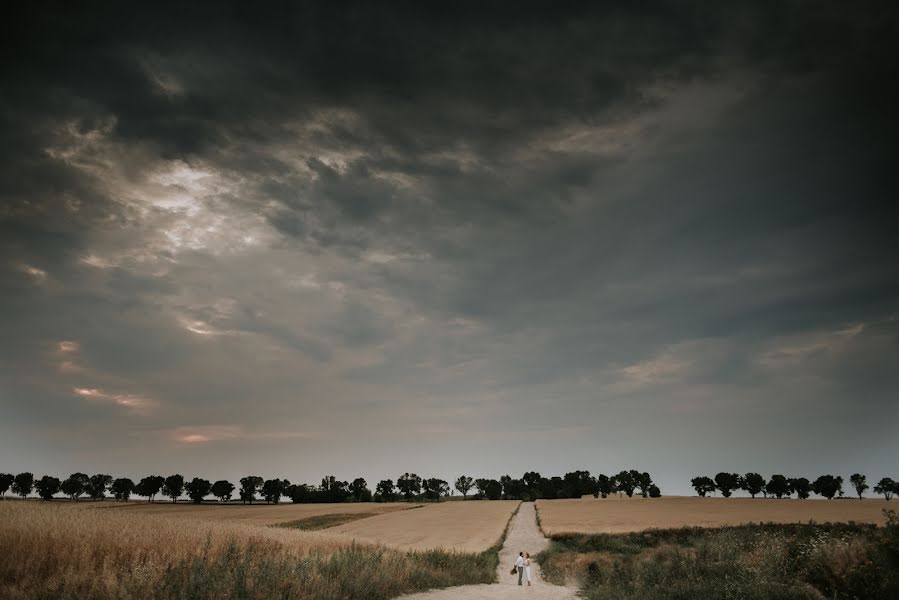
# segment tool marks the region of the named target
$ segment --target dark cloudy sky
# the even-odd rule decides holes
[[[250,472],[312,482],[327,473],[374,480],[408,471],[445,477],[631,468],[650,470],[666,492],[687,492],[691,475],[720,471],[899,475],[899,251],[897,187],[899,13],[892,2],[611,3],[612,7],[558,11],[559,3],[450,4],[424,12],[419,3],[358,7],[149,2],[25,4],[5,8],[0,90],[0,470],[66,475],[74,470],[140,477],[154,472],[234,479]]]

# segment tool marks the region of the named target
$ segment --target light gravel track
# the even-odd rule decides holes
[[[402,596],[402,600],[446,600],[453,599],[494,600],[521,599],[526,598],[534,600],[559,600],[576,598],[576,588],[549,585],[541,577],[539,566],[533,558],[531,562],[532,576],[532,586],[517,586],[517,575],[513,576],[508,573],[520,551],[528,552],[533,556],[547,547],[549,543],[537,527],[535,506],[532,502],[522,503],[510,524],[505,541],[499,553],[498,584],[460,586]]]

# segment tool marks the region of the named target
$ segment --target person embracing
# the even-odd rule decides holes
[[[531,586],[531,580],[532,582],[531,573],[531,565],[530,554],[526,552],[524,557],[525,561],[524,565],[526,574],[527,584],[529,586]]]
[[[516,559],[515,566],[517,570],[518,574],[518,584],[519,586],[523,585],[522,580],[525,572],[526,560],[524,556],[524,552],[520,552],[518,558]]]

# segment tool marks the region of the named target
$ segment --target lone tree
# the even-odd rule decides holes
[[[866,476],[857,473],[850,476],[850,483],[852,484],[858,495],[859,499],[862,499],[865,490],[870,489],[866,482]]]
[[[632,497],[635,489],[638,484],[633,475],[636,471],[622,471],[614,477],[617,483],[617,491],[625,493],[628,497]]]
[[[165,478],[162,488],[162,493],[166,496],[172,499],[173,503],[177,502],[177,500],[183,493],[185,484],[183,475],[178,474],[172,475]]]
[[[202,503],[203,498],[209,494],[211,490],[211,483],[207,480],[199,478],[194,478],[184,486],[188,496],[194,503],[198,504]]]
[[[899,492],[899,483],[888,477],[884,477],[877,483],[873,489],[875,493],[884,495],[885,500],[889,501],[895,493]]]
[[[750,472],[745,474],[742,479],[743,485],[743,489],[754,498],[766,488],[765,479],[759,473]]]
[[[389,479],[386,479],[379,482],[376,487],[375,500],[379,502],[388,502],[394,500],[394,491],[395,487],[393,481]]]
[[[815,493],[828,499],[833,499],[838,493],[842,491],[843,478],[839,476],[835,477],[831,475],[822,475],[815,480],[812,484],[812,489]]]
[[[51,500],[55,494],[59,492],[61,483],[58,478],[45,475],[35,483],[35,488],[39,496],[44,500]]]
[[[109,490],[112,492],[115,499],[119,501],[128,501],[132,492],[135,490],[135,485],[131,479],[127,478],[117,478],[112,483]]]
[[[778,474],[774,474],[766,486],[767,493],[774,496],[779,499],[783,498],[785,495],[789,496],[792,492],[789,480],[784,475]]]
[[[798,478],[791,478],[788,480],[790,487],[797,495],[798,499],[808,499],[811,492],[811,484],[807,478],[802,477]]]
[[[5,494],[10,488],[14,480],[14,475],[7,473],[0,473],[0,498],[5,498]]]
[[[61,491],[70,497],[73,501],[77,502],[79,496],[88,491],[88,487],[90,483],[89,477],[83,473],[74,473],[61,483]]]
[[[11,486],[14,493],[24,499],[26,497],[31,493],[34,487],[34,477],[32,473],[28,472],[23,472],[15,476]]]
[[[229,502],[232,494],[235,488],[233,484],[226,480],[219,480],[212,485],[211,492],[215,496],[222,502]]]
[[[398,478],[397,487],[405,499],[407,501],[411,501],[413,497],[421,492],[422,480],[417,474],[407,472]]]
[[[472,488],[474,483],[473,478],[468,476],[462,475],[455,480],[455,489],[459,491],[463,495],[463,499],[466,499],[468,493]]]
[[[694,488],[700,497],[705,497],[709,494],[713,494],[717,488],[714,481],[710,478],[706,476],[698,476],[691,479],[691,484]]]
[[[148,499],[148,503],[153,501],[162,488],[165,480],[162,476],[155,475],[142,478],[139,483],[135,486],[135,493],[140,496],[147,497]]]
[[[240,488],[239,495],[241,500],[245,505],[248,501],[251,505],[256,495],[260,491],[264,481],[262,477],[256,476],[247,476],[240,479]]]
[[[717,488],[726,499],[731,496],[733,491],[740,488],[740,476],[735,473],[720,472],[714,477],[714,481]]]
[[[112,476],[104,474],[97,474],[90,477],[87,489],[88,494],[92,500],[105,499],[105,493],[113,480]]]

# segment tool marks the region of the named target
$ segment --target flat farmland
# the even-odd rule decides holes
[[[853,500],[784,499],[699,497],[666,497],[654,499],[609,497],[604,499],[537,500],[537,508],[541,526],[546,535],[566,533],[619,533],[690,526],[711,527],[766,522],[779,523],[814,522],[857,522],[882,524],[885,520],[882,512],[884,508],[898,508],[899,503],[875,499]]]
[[[420,508],[406,511],[396,511],[353,522],[326,530],[327,532],[344,534],[364,543],[375,543],[401,549],[414,550],[441,549],[462,552],[482,552],[493,546],[503,534],[511,516],[519,505],[519,501],[456,501],[433,504],[426,504]]]
[[[112,501],[80,503],[84,506],[104,510],[120,511],[132,515],[154,515],[170,517],[186,517],[210,521],[217,521],[261,525],[273,525],[312,518],[324,515],[339,514],[381,515],[387,513],[406,510],[419,505],[408,503],[348,503],[302,504],[285,503],[275,504],[255,504],[251,505],[235,504],[146,503],[131,503],[123,504]]]

